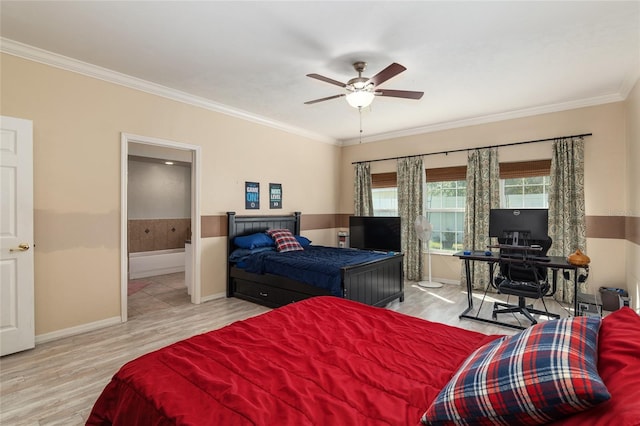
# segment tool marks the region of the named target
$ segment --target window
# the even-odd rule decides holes
[[[545,176],[521,178],[500,179],[500,190],[501,198],[500,203],[502,208],[548,208],[549,176]]]
[[[466,166],[458,166],[432,169],[427,169],[426,174],[427,181],[425,195],[425,212],[433,230],[429,246],[432,251],[452,253],[463,249],[465,204],[466,200]]]
[[[463,246],[463,235],[466,188],[466,180],[456,181],[434,182],[426,184],[426,194],[425,213],[433,228],[432,237],[430,241],[430,249],[441,251],[460,251]],[[384,187],[382,188],[372,188],[374,216],[398,216],[397,187]]]
[[[398,210],[397,191],[397,187],[387,187],[385,188],[372,188],[373,212],[374,216],[398,216],[399,214]]]
[[[463,249],[465,206],[466,202],[466,166],[426,169],[425,213],[433,229],[429,249],[443,253],[452,253]],[[500,207],[505,208],[548,208],[550,160],[536,160],[532,161],[505,163],[500,163]],[[398,216],[396,172],[372,174],[372,191],[374,216]]]
[[[397,196],[397,177],[396,172],[390,172],[388,173],[382,173],[372,174],[372,190],[373,212],[374,216],[399,216]]]
[[[500,204],[502,208],[548,208],[549,177],[551,164],[551,160],[535,160],[535,161],[504,163],[500,163]]]
[[[433,250],[452,251],[458,251],[463,249],[464,226],[464,220],[466,196],[466,180],[429,182],[426,185],[425,210],[428,220],[431,224],[433,229],[429,247]]]

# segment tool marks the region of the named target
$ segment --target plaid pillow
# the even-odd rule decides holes
[[[274,229],[272,230],[268,230],[267,234],[275,240],[277,250],[280,252],[287,252],[292,251],[305,250],[303,248],[293,235],[290,230],[286,229]]]
[[[480,424],[530,425],[541,424],[587,409],[611,397],[597,371],[597,340],[601,319],[597,317],[574,317],[541,323],[531,327],[514,336],[507,336],[484,345],[471,354],[450,381],[442,390],[422,418],[422,423],[429,425]]]

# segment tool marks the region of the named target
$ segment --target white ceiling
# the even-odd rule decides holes
[[[362,59],[369,64],[364,76],[371,77],[394,61],[406,66],[407,70],[383,84],[382,88],[426,92],[420,101],[378,97],[362,114],[363,141],[604,103],[624,100],[640,74],[640,1],[501,2],[299,1],[224,2],[214,1],[178,2],[1,1],[0,31],[3,52],[25,52],[23,44],[91,64],[129,76],[172,89],[164,92],[202,105],[330,142],[351,143],[359,140],[359,113],[341,98],[306,106],[303,102],[341,93],[341,88],[305,76],[313,72],[344,82],[356,75],[351,64]]]

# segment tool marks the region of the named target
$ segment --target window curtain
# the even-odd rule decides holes
[[[553,142],[550,176],[549,199],[549,235],[553,241],[549,254],[564,257],[579,249],[586,253],[585,201],[584,196],[584,142],[583,137],[558,139]],[[573,302],[573,283],[561,278],[554,298],[566,302]],[[579,283],[578,291],[585,292],[586,283]]]
[[[421,157],[411,157],[399,159],[397,165],[397,182],[398,204],[401,220],[401,227],[402,248],[404,255],[404,272],[406,280],[417,281],[422,280],[423,270],[423,265],[421,249],[421,243],[414,229],[414,224],[417,218],[423,215],[423,195],[425,175],[423,161]]]
[[[372,185],[370,167],[369,161],[364,163],[359,163],[355,164],[354,196],[354,210],[356,216],[373,216]]]
[[[491,208],[498,208],[500,203],[499,192],[499,165],[497,148],[487,148],[471,151],[468,157],[466,180],[467,184],[465,222],[464,244],[465,250],[474,250],[485,251],[490,243],[489,232],[489,217]],[[474,289],[480,289],[485,290],[489,284],[489,266],[484,262],[471,262],[471,281]],[[462,285],[466,284],[466,272],[463,266],[462,271]]]

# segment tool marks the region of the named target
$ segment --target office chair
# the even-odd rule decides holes
[[[537,261],[534,257],[545,256],[551,246],[552,240],[550,239],[530,242],[540,245],[540,250],[531,252],[524,248],[500,249],[499,274],[494,280],[494,284],[499,293],[518,297],[518,305],[495,301],[492,316],[495,321],[498,314],[509,313],[519,313],[523,315],[530,321],[532,325],[537,324],[537,320],[533,316],[533,314],[556,318],[561,318],[556,314],[549,313],[543,298],[550,293],[551,287],[548,280],[548,270]],[[526,303],[526,298],[533,299],[541,299],[545,310],[543,311],[535,309]]]

